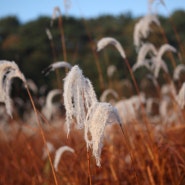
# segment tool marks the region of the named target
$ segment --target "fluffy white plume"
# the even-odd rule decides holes
[[[59,68],[64,68],[71,69],[72,65],[69,63],[65,61],[60,61],[56,62],[50,65],[42,71],[43,74],[48,75],[50,72],[55,70]]]
[[[164,6],[165,6],[165,2],[162,0],[148,0],[148,6],[150,11],[152,11],[152,6],[154,2],[156,2],[162,4]]]
[[[58,165],[62,156],[64,152],[68,151],[74,153],[74,149],[68,146],[63,146],[59,148],[56,150],[54,161],[54,168],[57,172],[58,170]]]
[[[137,59],[136,64],[134,64],[132,68],[134,72],[138,67],[144,66],[150,70],[150,66],[148,62],[149,61],[145,59],[147,55],[150,51],[155,55],[157,55],[157,51],[154,45],[150,43],[147,43],[143,45],[142,46],[139,51]]]
[[[64,99],[64,104],[66,111],[66,122],[68,130],[68,134],[70,130],[70,126],[74,118],[76,119],[78,128],[83,128],[84,126],[84,122],[86,115],[86,110],[88,110],[90,106],[91,107],[94,102],[97,102],[96,94],[95,93],[93,87],[91,83],[88,79],[84,77],[80,68],[76,65],[69,72],[64,80],[64,91],[63,95]]]
[[[16,63],[15,62],[5,61],[7,60],[4,60],[0,61],[0,102],[1,102],[5,103],[6,109],[8,114],[12,117],[12,106],[10,96],[11,87],[11,83],[13,78],[19,78],[23,81],[25,86],[26,86],[26,80],[24,76],[19,69]]]
[[[113,75],[117,70],[116,66],[114,65],[109,65],[107,69],[107,75],[110,79]]]
[[[43,148],[43,150],[42,148],[43,152],[42,159],[45,160],[47,158],[48,154],[48,152],[51,153],[54,151],[55,151],[55,149],[54,145],[50,142],[46,142],[46,143]]]
[[[154,76],[157,77],[159,76],[159,72],[161,68],[167,73],[168,73],[168,69],[166,64],[162,58],[162,56],[163,56],[165,52],[169,51],[174,52],[176,52],[176,49],[172,46],[168,44],[163,44],[159,49],[157,53],[157,56],[152,58],[154,59],[152,60],[154,68]]]
[[[57,89],[53,89],[55,90],[51,90],[48,94],[46,98],[46,102],[42,110],[42,112],[47,119],[48,120],[50,120],[53,114],[54,113],[55,113],[57,108],[55,107],[57,107],[53,102],[53,98],[56,96],[61,94],[61,90]]]
[[[185,81],[182,85],[182,86],[179,91],[178,96],[177,94],[176,100],[181,109],[183,109],[185,104]]]
[[[165,43],[167,44],[163,44],[159,49],[157,55],[158,58],[162,58],[162,56],[163,56],[165,52],[170,51],[175,53],[176,52],[177,52],[176,48],[175,48],[169,44]]]
[[[126,57],[125,52],[122,47],[120,43],[114,38],[110,37],[105,37],[101,39],[97,42],[97,50],[98,52],[106,47],[106,46],[112,44],[110,45],[114,45],[119,52],[121,56],[125,59]]]
[[[49,29],[47,27],[46,32],[46,34],[49,40],[53,40],[53,37]]]
[[[145,103],[145,97],[143,93],[139,94],[141,95],[132,96],[131,98],[123,100],[118,101],[115,105],[115,106],[117,109],[120,116],[121,120],[124,124],[129,123],[131,121],[136,120],[138,116],[139,108],[140,108],[142,103]]]
[[[87,148],[92,147],[93,153],[93,154],[95,157],[97,166],[101,166],[100,163],[100,157],[103,145],[103,141],[104,131],[107,124],[117,123],[121,124],[120,118],[119,118],[118,114],[117,109],[112,106],[111,104],[102,102],[101,103],[97,102],[92,105],[92,106],[89,110],[86,117],[85,126],[85,138],[87,146]],[[91,139],[89,141],[89,134]]]
[[[50,24],[51,28],[53,25],[53,23],[57,16],[57,12],[59,15],[60,16],[61,16],[61,12],[59,7],[57,5],[55,8],[54,6],[52,17]]]
[[[27,84],[29,89],[31,89],[34,94],[37,94],[38,92],[38,88],[34,81],[31,79],[27,79]]]
[[[106,102],[107,98],[107,97],[109,94],[113,95],[113,97],[117,99],[118,97],[118,96],[117,92],[112,89],[106,89],[106,91],[105,89],[100,97],[100,101],[102,102]]]
[[[175,80],[179,80],[180,76],[181,73],[184,72],[185,72],[185,64],[180,64],[177,66],[176,67],[174,70],[173,75],[173,79]]]
[[[84,128],[85,132],[85,138],[88,148],[90,145],[93,149],[93,154],[96,159],[97,165],[100,166],[100,156],[103,143],[102,144],[104,129],[107,124],[114,122],[120,123],[119,117],[117,112],[115,108],[108,103],[102,103],[98,102],[92,85],[89,79],[85,78],[82,73],[82,72],[76,64],[69,72],[64,80],[64,94],[63,92],[64,100],[64,104],[66,111],[66,122],[68,129],[69,134],[71,124],[74,118],[76,122],[78,128]],[[88,139],[89,133],[91,136],[91,140]]]
[[[164,84],[161,88],[161,94],[163,97],[166,96],[171,96],[175,97],[177,93],[176,94],[176,90],[174,84],[175,83],[170,83],[168,84]]]
[[[134,38],[134,45],[136,46],[137,52],[142,43],[142,38],[147,38],[151,30],[150,27],[150,25],[153,21],[156,25],[160,26],[160,23],[156,15],[149,14],[147,15],[142,18],[135,24],[134,31],[133,40]]]

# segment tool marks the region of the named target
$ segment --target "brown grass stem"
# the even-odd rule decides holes
[[[91,35],[89,30],[85,19],[82,19],[84,24],[84,26],[86,30],[88,37],[90,41],[90,46],[93,53],[94,59],[95,57],[95,62],[97,69],[99,78],[100,88],[102,91],[104,88],[104,83],[102,70],[100,64],[97,53],[95,47],[96,49],[94,42],[92,42],[92,40]]]
[[[65,42],[65,38],[63,26],[62,16],[61,12],[59,18],[58,23],[59,27],[61,36],[62,50],[63,55],[64,59],[64,61],[67,61],[67,55]]]
[[[151,185],[156,185],[154,181],[154,178],[153,178],[151,170],[149,166],[147,166],[147,172],[149,180]]]
[[[138,176],[136,170],[135,165],[133,165],[137,163],[135,159],[136,159],[134,153],[132,152],[132,148],[130,143],[130,139],[129,141],[127,133],[126,130],[125,126],[124,129],[122,125],[123,124],[119,124],[119,125],[121,129],[121,131],[125,139],[125,145],[127,149],[130,154],[130,156],[132,164],[134,171],[134,173],[137,184],[139,184]]]
[[[92,178],[90,166],[90,153],[87,149],[87,156],[88,170],[88,179],[89,185],[92,185]]]
[[[26,89],[28,94],[33,108],[35,113],[35,115],[37,119],[37,123],[39,127],[40,132],[44,143],[46,146],[46,148],[49,160],[51,166],[54,179],[55,183],[55,185],[58,185],[58,183],[54,169],[54,167],[52,163],[51,157],[49,151],[49,150],[46,144],[46,139],[42,128],[41,125],[37,111],[36,107],[35,106],[34,102],[28,87],[26,85]]]
[[[57,57],[55,47],[53,40],[54,39],[49,39],[50,41],[50,45],[52,52],[53,59],[53,63],[57,61]],[[59,69],[56,69],[55,72],[57,81],[57,85],[59,89],[62,89],[62,87],[60,79]]]

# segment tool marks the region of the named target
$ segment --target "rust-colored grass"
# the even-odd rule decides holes
[[[127,133],[127,138],[123,135],[119,126],[115,125],[105,133],[104,145],[102,155],[101,168],[97,167],[90,150],[90,167],[92,184],[97,185],[110,185],[114,184],[135,185],[183,185],[185,181],[185,127],[184,123],[166,127],[159,125],[150,125],[146,128],[144,124],[140,123],[131,123],[123,127]],[[42,150],[44,145],[39,129],[27,127],[32,132],[22,132],[26,129],[15,129],[16,122],[10,124],[7,134],[5,130],[1,131],[0,144],[0,185],[24,185],[55,184],[50,164],[48,159],[42,160],[43,151]],[[86,146],[83,136],[83,132],[73,129],[68,139],[64,128],[62,119],[57,126],[47,126],[43,129],[46,140],[50,142],[57,148],[64,145],[68,145],[74,149],[76,153],[64,153],[59,164],[59,170],[56,174],[58,184],[84,185],[89,184],[87,155]],[[55,154],[51,153],[52,162]],[[132,155],[132,160],[130,155]]]

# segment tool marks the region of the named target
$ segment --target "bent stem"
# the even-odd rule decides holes
[[[26,89],[28,94],[33,108],[37,119],[37,123],[39,127],[40,131],[44,144],[48,143],[46,141],[46,140],[43,130],[41,126],[41,125],[38,115],[37,110],[34,103],[33,99],[29,90],[26,84]],[[46,144],[46,148],[49,160],[51,166],[54,179],[55,183],[55,185],[59,185],[57,181],[56,175],[54,169],[51,158],[48,147],[47,146]]]
[[[135,87],[137,94],[139,95],[140,92],[135,78],[132,70],[128,60],[129,59],[125,58],[125,62],[129,71],[130,74]]]

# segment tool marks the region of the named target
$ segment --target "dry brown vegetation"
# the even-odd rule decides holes
[[[90,167],[92,184],[100,185],[117,184],[131,185],[135,184],[142,185],[183,185],[185,181],[185,126],[183,123],[169,126],[166,129],[164,125],[154,125],[143,122],[134,122],[124,126],[124,136],[118,125],[114,125],[106,131],[102,155],[101,168],[97,167],[94,158],[90,157]],[[1,165],[0,172],[1,176],[0,180],[0,184],[4,185],[37,184],[89,184],[88,171],[88,164],[86,146],[82,132],[73,128],[68,139],[63,124],[63,120],[56,126],[47,126],[43,129],[46,140],[52,143],[56,149],[63,145],[67,145],[71,147],[75,150],[75,154],[67,152],[63,154],[59,166],[59,171],[55,173],[57,181],[55,182],[52,172],[52,168],[48,159],[42,160],[44,142],[39,129],[27,127],[32,132],[28,134],[23,129],[15,127],[17,123],[12,123],[6,135],[1,134],[0,149],[0,160]],[[54,153],[51,153],[51,159],[54,160]],[[91,156],[91,150],[89,152]]]

